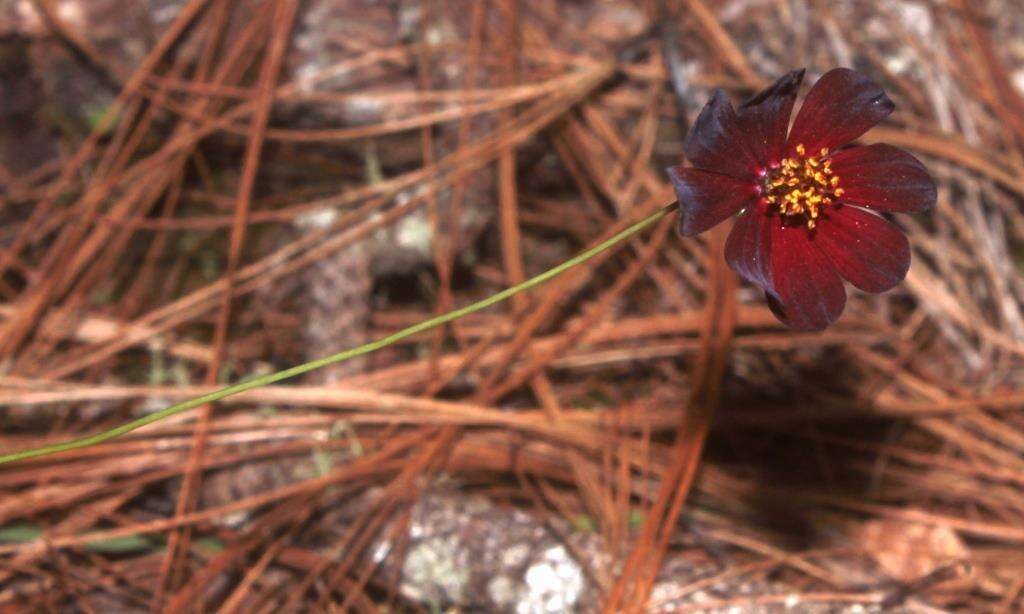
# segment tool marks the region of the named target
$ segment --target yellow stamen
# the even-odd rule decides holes
[[[806,147],[799,143],[794,149],[796,155],[782,160],[779,167],[770,173],[765,179],[763,185],[765,202],[776,207],[781,216],[803,216],[808,229],[813,230],[821,216],[823,208],[832,206],[836,198],[842,196],[844,190],[838,187],[840,180],[834,173],[831,167],[832,159],[824,159],[829,153],[828,148],[821,148],[818,156],[806,156]]]

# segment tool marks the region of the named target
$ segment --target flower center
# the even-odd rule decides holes
[[[831,170],[831,159],[824,159],[829,153],[828,148],[822,148],[817,156],[807,156],[804,145],[800,144],[795,148],[797,156],[783,159],[780,166],[767,172],[763,181],[763,197],[766,202],[776,207],[781,215],[789,217],[803,216],[808,229],[814,229],[823,208],[832,205],[835,199],[843,195],[843,189],[839,187],[840,179]]]

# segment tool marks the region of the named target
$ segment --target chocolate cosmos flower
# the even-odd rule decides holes
[[[864,291],[876,293],[888,290],[904,280],[910,264],[910,245],[901,230],[874,212],[918,212],[930,208],[936,200],[936,185],[920,162],[907,152],[885,144],[844,147],[891,113],[895,106],[878,85],[856,71],[840,68],[829,71],[812,87],[786,136],[791,113],[804,70],[791,72],[734,110],[723,91],[716,91],[695,122],[684,149],[693,168],[678,166],[668,169],[680,203],[679,231],[686,236],[698,234],[739,213],[726,244],[726,258],[733,271],[766,291],[770,307],[783,323],[796,330],[821,330],[836,321],[847,302],[843,279]]]

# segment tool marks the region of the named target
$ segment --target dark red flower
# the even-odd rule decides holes
[[[686,236],[698,234],[739,213],[725,247],[728,264],[742,277],[764,289],[772,309],[784,324],[799,330],[821,330],[836,321],[846,302],[843,278],[863,291],[876,293],[888,290],[904,280],[910,264],[910,246],[902,231],[875,212],[914,212],[928,210],[936,201],[936,185],[921,163],[909,153],[885,144],[845,147],[891,113],[895,106],[878,85],[856,71],[840,68],[829,71],[812,87],[786,136],[791,113],[804,70],[793,71],[734,110],[723,90],[716,91],[695,122],[684,148],[692,167],[668,168],[680,205],[679,231]]]

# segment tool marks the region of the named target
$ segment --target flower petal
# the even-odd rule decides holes
[[[752,203],[757,197],[757,186],[751,181],[741,181],[729,176],[693,168],[677,166],[666,169],[674,186],[680,204],[679,229],[680,234],[687,236],[698,234],[718,224]]]
[[[785,154],[786,136],[792,111],[799,87],[804,75],[804,68],[789,72],[774,83],[739,106],[737,110],[741,125],[749,135],[749,145],[753,154],[763,167],[779,163]]]
[[[752,153],[749,145],[750,135],[744,131],[735,112],[724,91],[718,89],[714,94],[695,121],[685,144],[685,154],[694,167],[713,172],[726,174],[739,179],[754,177],[759,169],[759,162]]]
[[[775,292],[769,294],[769,304],[783,323],[797,330],[822,330],[836,321],[842,312],[846,301],[845,289],[839,274],[831,262],[814,244],[812,235],[804,225],[784,225],[780,223],[772,223],[772,279]]]
[[[766,207],[753,207],[745,213],[737,218],[726,242],[725,254],[728,264],[739,276],[769,292],[774,292],[771,276],[771,223],[779,224],[779,220],[771,215]]]
[[[854,206],[844,205],[831,210],[818,226],[814,242],[831,261],[842,277],[858,288],[867,292],[878,293],[892,289],[904,279],[909,268],[911,257],[909,241],[900,229],[879,216]]]
[[[840,187],[845,191],[841,199],[845,202],[882,211],[917,212],[927,210],[935,204],[937,194],[936,186],[927,170],[915,157],[903,150],[886,144],[875,144],[867,146],[854,147],[840,151],[832,156],[832,170],[840,179]]]
[[[817,81],[808,94],[795,120],[788,139],[789,151],[793,152],[798,144],[803,144],[808,152],[817,152],[822,148],[835,149],[850,142],[878,123],[893,111],[895,106],[880,87],[861,73],[845,68],[837,68],[828,72]]]

